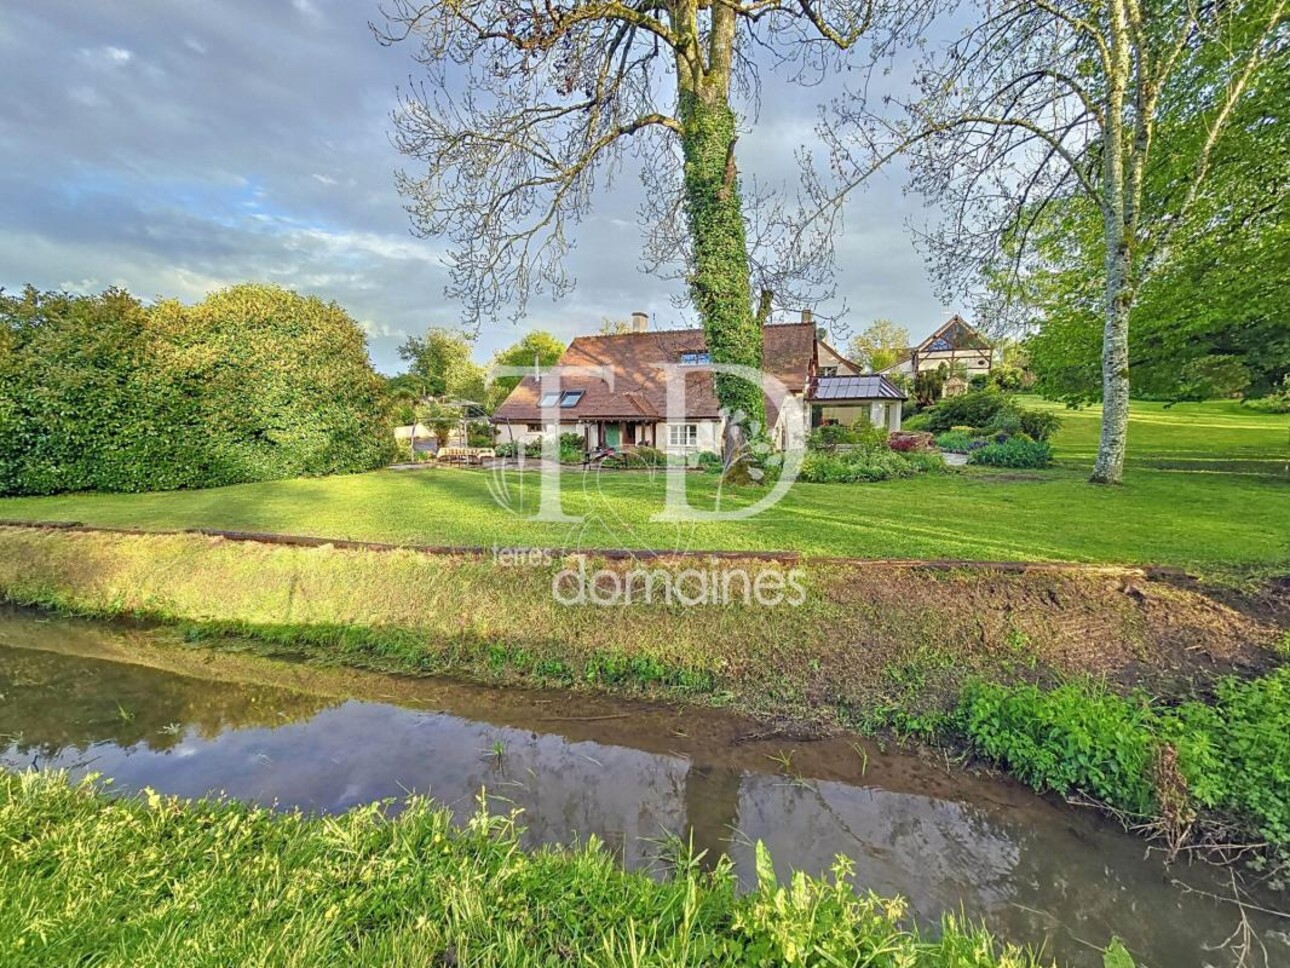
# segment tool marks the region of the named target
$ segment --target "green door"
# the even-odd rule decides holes
[[[607,424],[605,427],[605,442],[607,447],[619,448],[621,444],[620,427],[618,424]]]

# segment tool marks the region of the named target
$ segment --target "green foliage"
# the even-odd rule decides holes
[[[1284,322],[1285,293],[1290,285],[1290,194],[1283,190],[1290,175],[1290,63],[1278,57],[1252,76],[1247,95],[1238,101],[1229,126],[1215,146],[1206,187],[1169,241],[1169,257],[1140,284],[1130,318],[1129,350],[1135,396],[1176,401],[1211,399],[1248,387],[1251,396],[1265,395],[1290,369],[1290,330]],[[1048,398],[1076,405],[1100,400],[1102,390],[1100,370],[1105,252],[1099,211],[1075,195],[1036,223],[1046,268],[1030,275],[1025,296],[1043,325],[1026,343],[1038,380],[1035,389]],[[1179,98],[1155,134],[1155,162],[1144,186],[1144,224],[1173,218],[1206,131],[1196,95]]]
[[[395,455],[382,382],[369,365],[362,329],[339,307],[268,285],[245,285],[215,293],[192,307],[168,300],[148,309],[120,290],[82,297],[26,290],[19,298],[0,295],[0,332],[6,348],[0,380],[0,493],[33,493],[88,490],[133,491],[187,488],[367,470],[387,462]]]
[[[1290,377],[1285,377],[1269,394],[1261,398],[1244,400],[1244,405],[1252,411],[1270,414],[1290,414]]]
[[[375,804],[329,818],[218,801],[183,801],[147,790],[138,796],[109,798],[88,783],[72,784],[60,773],[0,774],[0,946],[26,964],[88,964],[108,950],[120,964],[157,964],[188,960],[222,964],[297,965],[486,964],[664,964],[682,968],[819,968],[839,964],[916,964],[923,968],[1032,968],[1034,956],[996,942],[982,929],[948,918],[932,940],[906,927],[906,903],[853,889],[843,860],[827,880],[795,874],[787,887],[778,886],[766,848],[757,845],[758,885],[742,894],[728,860],[709,873],[688,850],[678,848],[666,879],[628,871],[593,837],[583,846],[525,851],[515,817],[489,815],[484,805],[459,828],[449,810],[417,796],[396,805]]]
[[[1284,667],[1263,678],[1247,681],[1227,678],[1218,685],[1213,706],[1192,701],[1162,715],[1160,734],[1178,748],[1179,764],[1192,797],[1199,806],[1239,816],[1271,843],[1290,847],[1290,667]]]
[[[724,468],[724,463],[721,455],[711,452],[704,451],[694,455],[694,465],[698,467],[707,473],[721,473]]]
[[[429,397],[421,402],[414,410],[417,423],[421,423],[432,431],[441,447],[447,444],[452,433],[457,428],[462,417],[462,408]]]
[[[916,403],[920,407],[930,407],[940,400],[948,374],[942,367],[935,370],[921,370],[915,375],[912,388]]]
[[[804,456],[799,474],[799,480],[809,483],[830,484],[871,482],[913,477],[925,474],[944,473],[948,470],[939,454],[915,452],[901,453],[885,448],[858,448],[838,452],[810,451]]]
[[[1052,462],[1052,450],[1048,443],[1041,441],[1034,441],[1022,436],[1016,436],[1002,442],[990,443],[983,447],[971,450],[968,463],[979,465],[1014,468],[1044,468]]]
[[[517,343],[496,353],[492,360],[492,366],[520,367],[530,371],[536,361],[539,367],[548,367],[558,364],[566,348],[565,344],[546,331],[534,331],[525,334]],[[520,376],[496,376],[488,389],[487,400],[490,412],[503,402],[520,380]]]
[[[911,346],[908,330],[887,319],[876,319],[850,340],[848,352],[851,359],[872,371],[879,371],[897,363]]]
[[[409,364],[408,374],[423,380],[427,396],[482,402],[485,398],[483,369],[471,361],[472,341],[464,332],[440,327],[432,327],[422,336],[409,337],[398,349],[399,357]]]
[[[586,458],[586,439],[583,434],[575,432],[566,432],[559,435],[559,458],[561,462],[570,463],[580,463]]]
[[[1046,441],[1062,427],[1062,417],[1053,411],[1022,408],[1016,408],[1020,422],[1020,431],[1036,441]]]
[[[753,314],[749,260],[740,188],[732,161],[737,129],[737,117],[724,97],[682,89],[678,100],[679,118],[682,125],[683,187],[693,264],[689,277],[692,298],[701,320],[713,363],[762,368],[763,328]],[[766,418],[762,388],[729,374],[716,374],[716,395],[723,409],[751,432],[754,425],[765,433]]]
[[[980,391],[973,391],[939,400],[923,417],[918,428],[906,428],[941,433],[962,425],[984,429],[1000,411],[1011,407],[1010,398],[996,389],[991,388]]]
[[[956,718],[958,727],[980,753],[1001,763],[1038,790],[1087,791],[1112,806],[1145,816],[1158,810],[1155,771],[1158,753],[1166,744],[1175,751],[1190,805],[1236,818],[1248,830],[1272,844],[1290,848],[1290,667],[1283,667],[1262,678],[1246,681],[1230,678],[1219,682],[1212,705],[1192,700],[1173,708],[1155,708],[1139,695],[1120,697],[1093,683],[1069,683],[1046,692],[1034,686],[1011,687],[976,682],[965,689]]]
[[[842,447],[851,446],[871,450],[886,447],[888,432],[883,428],[874,426],[866,419],[861,419],[851,426],[840,424],[828,424],[815,428],[807,438],[807,450],[832,453]]]
[[[1150,773],[1154,752],[1150,728],[1152,713],[1144,701],[1131,702],[1092,684],[1066,684],[1046,692],[1035,686],[1010,687],[980,682],[965,687],[958,713],[958,727],[982,755],[1006,765],[1011,772],[1036,789],[1065,793],[1076,790],[1088,792],[1101,800],[1140,815],[1151,814],[1155,805]]]
[[[968,453],[974,441],[979,440],[973,433],[960,430],[952,430],[936,435],[936,444],[941,450],[956,453]]]
[[[649,446],[637,446],[612,455],[604,460],[603,466],[633,469],[643,469],[663,466],[668,463],[668,458],[665,452]],[[720,457],[716,457],[718,469],[722,466]],[[699,454],[698,459],[703,460],[705,455]],[[717,455],[707,455],[709,459]]]

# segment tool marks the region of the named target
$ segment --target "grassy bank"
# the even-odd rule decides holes
[[[1290,567],[1290,487],[1285,468],[1290,455],[1290,417],[1244,413],[1231,403],[1173,407],[1134,403],[1131,461],[1124,488],[1096,488],[1085,481],[1097,435],[1094,411],[1071,413],[1053,443],[1062,466],[1037,472],[970,467],[958,473],[868,484],[795,484],[780,503],[749,520],[675,525],[651,520],[664,506],[664,482],[647,472],[567,473],[560,491],[565,512],[586,518],[576,525],[532,521],[538,502],[538,475],[433,469],[275,482],[199,491],[123,495],[90,494],[0,499],[0,520],[77,521],[93,525],[183,529],[197,527],[304,534],[411,544],[577,548],[792,550],[810,555],[1173,564],[1209,570],[1233,566]],[[698,474],[689,479],[690,500],[696,507],[715,508],[719,497],[714,477]],[[728,510],[761,498],[760,489],[721,493],[720,505]]]
[[[86,785],[71,786],[59,775],[0,775],[0,961],[31,966],[82,964],[125,965],[625,965],[714,966],[918,965],[930,968],[1017,968],[1038,964],[1029,954],[995,943],[985,931],[948,920],[934,941],[909,927],[902,901],[853,892],[841,867],[828,882],[797,875],[789,889],[777,887],[770,858],[758,851],[758,888],[740,897],[727,865],[710,874],[680,858],[671,876],[661,882],[624,870],[598,845],[527,853],[519,847],[513,820],[479,813],[463,830],[453,827],[450,814],[416,798],[393,820],[376,805],[336,817],[310,818],[228,803],[186,802],[153,794],[109,800]]]
[[[0,595],[12,601],[95,615],[139,615],[188,626],[193,635],[237,632],[333,662],[396,671],[683,693],[707,703],[732,703],[751,711],[860,726],[895,709],[912,716],[948,710],[971,677],[1006,683],[1052,682],[1087,674],[1162,695],[1184,695],[1231,671],[1256,670],[1270,665],[1281,632],[1192,591],[1122,572],[940,571],[897,565],[810,563],[797,570],[746,558],[697,565],[704,570],[800,581],[803,602],[766,607],[733,594],[726,604],[562,605],[553,596],[553,580],[566,566],[621,581],[636,567],[673,574],[697,566],[694,561],[614,562],[568,558],[509,568],[489,558],[255,544],[189,535],[135,535],[0,528]]]

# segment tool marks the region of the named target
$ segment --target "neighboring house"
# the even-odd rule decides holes
[[[945,395],[953,395],[966,389],[968,379],[979,374],[987,374],[992,370],[993,347],[957,313],[919,345],[906,350],[898,362],[880,371],[883,375],[900,374],[911,379],[919,372],[934,371],[944,364],[951,375],[944,389]],[[953,372],[959,365],[967,377],[957,376]]]
[[[525,377],[492,416],[499,429],[499,441],[529,441],[549,433],[579,433],[589,449],[648,445],[670,453],[721,452],[725,421],[719,407],[704,334],[700,329],[649,331],[647,314],[635,313],[632,333],[576,337],[559,361],[562,366],[585,368],[582,374],[554,376],[539,374]],[[765,396],[769,436],[780,447],[805,437],[811,427],[827,421],[851,423],[861,417],[893,430],[900,428],[904,396],[888,379],[863,372],[817,336],[816,328],[805,313],[800,323],[764,327],[763,370],[781,383],[784,390]],[[668,419],[669,370],[676,374],[673,392],[685,387],[682,413]]]

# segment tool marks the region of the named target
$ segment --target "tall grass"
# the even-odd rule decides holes
[[[516,819],[479,812],[462,828],[454,828],[447,811],[414,797],[395,818],[377,804],[331,818],[284,814],[231,802],[184,801],[147,791],[139,797],[109,799],[87,782],[71,785],[62,774],[0,773],[0,962],[27,965],[246,965],[281,966],[441,965],[876,966],[943,968],[1021,968],[1038,964],[1030,953],[1001,944],[981,928],[948,918],[933,938],[909,926],[904,902],[852,889],[842,860],[827,880],[795,874],[788,887],[778,886],[769,854],[758,848],[758,886],[741,896],[727,862],[708,873],[683,852],[674,857],[670,876],[660,880],[625,871],[598,843],[526,853],[519,845]]]

